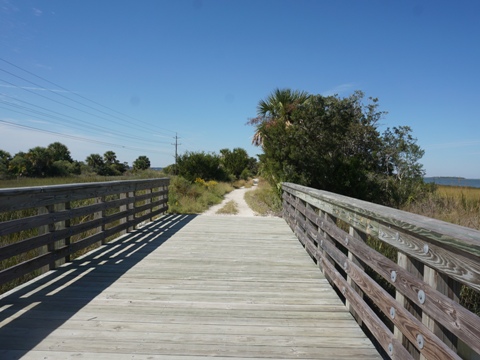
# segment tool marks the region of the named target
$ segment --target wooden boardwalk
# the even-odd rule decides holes
[[[379,355],[295,237],[283,219],[205,216],[167,216],[121,238],[84,257],[0,298],[0,359],[171,359],[184,360],[196,358],[237,359],[380,359]]]

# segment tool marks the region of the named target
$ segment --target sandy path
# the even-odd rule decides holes
[[[206,211],[201,215],[229,216],[234,216],[251,217],[256,216],[255,212],[248,206],[244,199],[245,192],[255,189],[255,186],[249,188],[244,188],[236,189],[229,193],[225,195],[224,200],[220,204],[212,206]],[[225,204],[232,200],[236,202],[239,212],[234,215],[216,214],[217,211],[222,208]]]

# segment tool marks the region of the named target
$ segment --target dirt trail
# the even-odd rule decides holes
[[[251,217],[256,216],[255,212],[248,206],[244,199],[245,192],[255,189],[255,185],[251,188],[244,188],[236,189],[229,193],[225,195],[224,200],[219,204],[211,207],[201,215],[206,215],[213,216],[211,215],[220,216],[234,216]],[[231,214],[227,215],[223,214],[216,214],[217,211],[222,208],[225,204],[232,200],[237,204],[239,212],[235,215]]]

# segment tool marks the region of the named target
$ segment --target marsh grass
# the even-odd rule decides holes
[[[231,200],[232,201],[227,202],[223,207],[216,212],[218,214],[234,215],[238,213],[239,212],[237,203],[235,201]]]
[[[480,188],[475,188],[448,186],[438,186],[435,192],[430,194],[422,200],[405,206],[403,210],[459,225],[475,229],[480,231]],[[473,312],[480,316],[480,293],[473,290],[465,286],[462,286],[460,297],[461,304]]]
[[[420,201],[414,202],[404,207],[403,210],[433,218],[459,225],[469,227],[475,229],[480,230],[480,188],[471,188],[447,186],[438,186],[436,190]]]

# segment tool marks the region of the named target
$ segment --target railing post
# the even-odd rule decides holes
[[[398,250],[397,261],[398,265],[406,270],[413,275],[419,278],[423,278],[423,264],[416,260],[399,251]],[[396,289],[396,298],[397,302],[399,302],[401,306],[408,310],[414,316],[421,321],[422,319],[422,310],[412,301],[407,298]],[[394,333],[397,339],[402,342],[405,348],[407,349],[414,359],[420,359],[420,353],[418,350],[396,326],[394,329]]]
[[[52,242],[49,243],[48,247],[48,251],[52,253],[55,257],[56,250],[64,246],[65,246],[65,239],[55,239],[55,231],[65,229],[66,225],[65,221],[55,222],[55,216],[53,222],[48,225],[48,231],[53,234],[54,238]],[[48,213],[54,214],[54,213],[62,211],[67,207],[65,203],[60,203],[58,204],[51,205],[47,207]],[[51,270],[55,269],[65,263],[66,259],[62,258],[63,259],[54,260],[50,263],[49,268]]]
[[[432,287],[448,297],[458,303],[461,287],[460,283],[457,282],[445,275],[427,266],[424,266],[424,281]],[[453,350],[457,353],[458,342],[458,338],[449,331],[439,324],[435,322],[432,318],[425,313],[422,313],[422,322],[438,337]],[[469,359],[468,355],[463,358]],[[423,357],[420,358],[423,360]]]
[[[127,197],[129,198],[130,202],[129,202],[127,207],[128,207],[129,214],[127,218],[128,223],[131,224],[128,228],[127,231],[130,232],[134,230],[135,226],[133,225],[134,223],[134,219],[135,215],[134,211],[135,205],[135,192],[133,191],[129,191]]]
[[[124,224],[128,221],[128,217],[127,214],[125,214],[125,216],[120,219],[119,222],[120,224]],[[126,213],[127,209],[127,205],[125,204],[126,205],[121,205],[119,208],[119,212],[124,212]],[[127,193],[120,193],[119,195],[119,199],[127,199]],[[127,229],[123,229],[122,231],[121,229],[120,235],[126,234],[127,233]]]
[[[43,225],[38,228],[38,236],[43,235],[48,233],[49,231],[49,226],[47,225]],[[49,249],[47,245],[40,247],[35,251],[37,251],[37,255],[42,255],[48,252]],[[49,212],[48,211],[47,207],[43,206],[37,208],[37,215],[47,214]],[[42,274],[48,271],[50,267],[50,266],[46,265],[42,267],[37,270]]]

